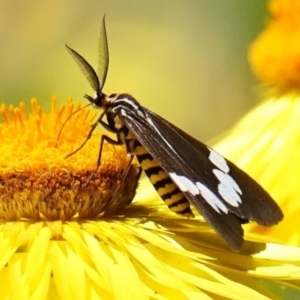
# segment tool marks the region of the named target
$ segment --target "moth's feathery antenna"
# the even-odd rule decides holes
[[[108,68],[109,66],[109,53],[107,37],[105,21],[105,15],[104,15],[99,35],[98,44],[98,76],[100,84],[100,90],[102,90],[106,80]]]
[[[94,91],[98,93],[99,91],[100,85],[98,77],[95,71],[91,65],[78,53],[67,45],[66,46],[65,44],[66,48],[73,58],[87,79],[91,86]]]
[[[90,64],[89,64],[85,58],[84,58],[77,52],[67,45],[65,45],[68,51],[71,55],[87,79],[90,84],[92,88],[97,94],[98,97],[100,97],[101,91],[104,85],[106,78],[108,69],[109,61],[109,55],[107,38],[105,22],[105,15],[104,15],[99,36],[98,45],[98,75]]]

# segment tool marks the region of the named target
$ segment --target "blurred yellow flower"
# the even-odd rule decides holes
[[[0,299],[176,299],[276,299],[275,295],[260,283],[261,278],[284,285],[297,287],[300,277],[300,253],[298,248],[277,245],[246,242],[241,253],[233,253],[198,214],[195,219],[187,219],[171,212],[146,180],[142,178],[138,195],[133,203],[126,207],[135,193],[137,168],[132,166],[129,179],[122,183],[119,196],[111,196],[120,182],[121,173],[127,162],[125,148],[106,145],[103,163],[88,185],[84,186],[95,166],[99,149],[100,133],[95,133],[82,150],[66,159],[66,155],[75,150],[85,139],[94,116],[90,116],[88,110],[83,109],[66,122],[56,148],[57,136],[63,123],[69,115],[81,107],[70,102],[57,111],[54,98],[50,114],[45,114],[37,104],[36,100],[31,100],[32,112],[27,114],[23,102],[18,108],[1,106],[1,112],[5,122],[0,126],[1,142],[0,173],[1,183],[0,214],[1,218],[0,231]]]
[[[300,246],[300,222],[299,218],[300,208],[300,201],[297,200],[300,193],[300,186],[299,182],[300,174],[300,137],[298,128],[300,109],[300,96],[294,95],[288,95],[284,96],[271,98],[259,105],[240,120],[221,141],[214,145],[215,149],[234,162],[260,183],[272,196],[277,202],[283,211],[284,215],[284,219],[278,225],[270,227],[263,227],[253,223],[243,226],[246,230],[246,238],[254,237],[256,241],[271,241],[279,243]]]
[[[253,71],[263,83],[273,86],[281,92],[290,92],[294,90],[300,92],[300,4],[299,0],[270,0],[269,7],[272,17],[267,24],[265,29],[251,46],[249,54],[249,58]]]

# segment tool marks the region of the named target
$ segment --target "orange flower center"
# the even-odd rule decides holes
[[[71,100],[60,108],[56,110],[56,98],[52,98],[51,114],[45,114],[35,99],[31,99],[31,113],[26,113],[25,104],[21,103],[19,107],[1,105],[1,113],[5,123],[0,125],[0,150],[2,154],[0,158],[0,219],[7,220],[55,220],[88,219],[114,213],[130,202],[134,195],[137,182],[136,178],[137,168],[131,166],[127,180],[122,179],[123,170],[129,165],[125,147],[115,147],[105,142],[101,156],[101,165],[96,171],[96,165],[101,137],[100,132],[95,132],[82,149],[74,154],[66,158],[66,156],[76,150],[86,139],[96,114],[91,115],[91,111],[87,108],[81,109],[80,104],[74,105]]]

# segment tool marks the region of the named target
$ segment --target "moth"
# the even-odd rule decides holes
[[[97,167],[101,164],[102,145],[106,142],[116,145],[125,145],[131,162],[134,156],[162,199],[174,213],[190,217],[194,217],[190,205],[198,211],[233,250],[237,251],[241,249],[243,241],[243,229],[241,225],[250,221],[255,221],[259,224],[266,226],[274,225],[283,219],[283,214],[280,208],[267,192],[246,173],[205,144],[197,140],[163,118],[143,106],[131,95],[124,93],[118,93],[107,95],[102,91],[107,75],[109,63],[109,53],[104,15],[98,42],[99,59],[98,72],[78,53],[67,45],[67,49],[84,74],[95,93],[94,96],[83,95],[95,107],[102,109],[102,113],[95,124],[91,128],[87,139],[77,151],[82,148],[99,123],[106,129],[115,134],[116,139],[103,135],[101,139]]]

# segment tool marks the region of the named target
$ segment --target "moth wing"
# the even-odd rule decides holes
[[[207,157],[203,155],[198,155],[196,161],[187,158],[183,150],[178,146],[177,142],[182,142],[183,149],[187,146],[192,147],[192,152],[197,152],[200,150],[194,148],[194,145],[187,144],[185,137],[179,131],[177,132],[176,127],[170,127],[164,120],[160,128],[160,117],[147,110],[146,110],[156,127],[156,129],[131,111],[121,113],[123,121],[129,130],[136,136],[139,141],[159,163],[164,170],[170,174],[173,173],[188,177],[192,180],[199,180],[207,175],[204,168],[207,163]],[[220,213],[211,207],[205,199],[200,193],[194,194],[188,190],[184,190],[179,187],[183,193],[192,204],[224,239],[232,249],[237,250],[241,248],[243,241],[243,230],[241,226],[242,220],[234,214],[230,213]],[[199,176],[190,166],[191,162],[193,167],[196,163],[201,171]],[[169,133],[163,131],[166,124],[171,131],[172,138]],[[157,130],[163,132],[164,137],[158,134]],[[203,184],[206,184],[204,179]]]
[[[214,150],[189,135],[166,120],[149,110],[145,109],[154,124],[164,135],[169,144],[173,146],[178,157],[180,157],[196,176],[196,179],[200,179],[202,183],[212,191],[218,193],[219,180],[211,170],[218,169],[208,157],[212,154],[216,154],[220,157]],[[262,225],[269,226],[276,224],[283,219],[283,215],[281,209],[268,193],[255,181],[246,173],[230,161],[222,157],[229,169],[228,174],[235,182],[242,192],[241,197],[241,203],[236,207],[226,204],[230,211],[245,220],[253,220]]]

